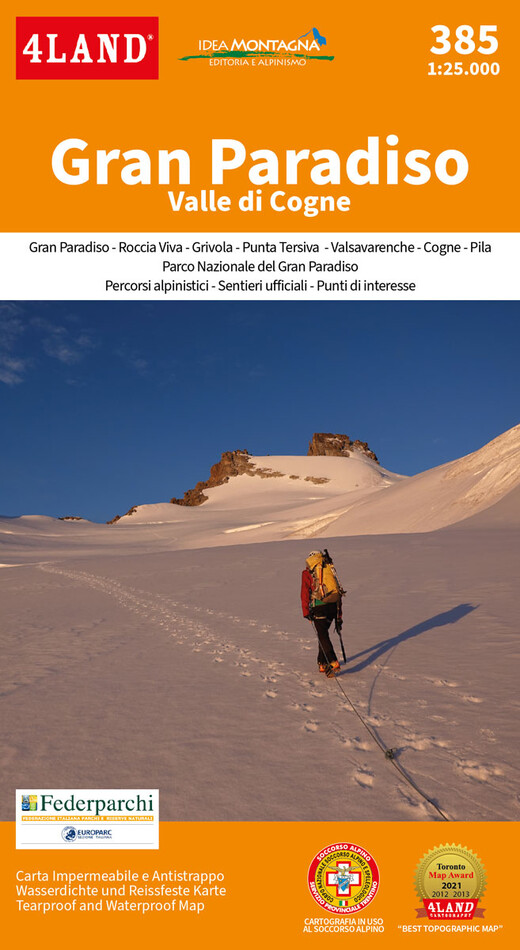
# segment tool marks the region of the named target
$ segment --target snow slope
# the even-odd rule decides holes
[[[11,818],[13,787],[159,787],[164,820],[442,820],[436,810],[398,775],[351,708],[349,700],[419,788],[453,820],[515,820],[519,819],[518,562],[520,531],[519,427],[472,455],[408,480],[398,478],[363,459],[356,473],[350,459],[261,459],[258,463],[284,469],[285,478],[239,477],[210,492],[210,500],[199,508],[152,505],[112,527],[33,516],[0,520],[1,677],[0,819]],[[316,671],[316,637],[299,607],[299,576],[312,542],[290,538],[311,530],[331,552],[347,594],[344,632],[347,660],[337,681],[326,679]],[[318,473],[329,482],[304,482],[310,461]],[[153,523],[164,509],[177,520]],[[352,536],[357,529],[364,518],[366,536]]]
[[[160,787],[163,819],[322,820],[440,820],[438,813],[399,777],[349,707],[339,682],[385,745],[397,749],[398,761],[424,792],[454,820],[511,820],[519,816],[517,530],[459,527],[433,533],[329,540],[330,547],[347,590],[344,636],[348,661],[337,684],[316,672],[316,637],[299,610],[299,573],[309,545],[303,541],[141,554],[71,556],[0,571],[0,592],[4,614],[0,796],[3,819],[10,817],[12,789],[18,783],[25,787]]]
[[[470,455],[412,477],[404,483],[394,485],[386,495],[366,499],[335,521],[333,535],[396,533],[434,530],[461,521],[493,505],[520,485],[520,426],[516,426]]]
[[[350,457],[253,456],[250,460],[259,474],[242,474],[231,478],[225,485],[204,490],[208,500],[196,508],[167,504],[144,505],[119,520],[114,527],[120,530],[136,524],[157,524],[172,523],[186,526],[185,534],[193,538],[193,532],[203,532],[205,544],[212,543],[211,534],[216,533],[215,543],[225,543],[222,535],[245,531],[252,532],[251,540],[273,540],[284,537],[300,524],[302,517],[307,523],[310,514],[328,523],[338,516],[338,512],[360,500],[403,480],[403,476],[389,472],[361,453],[353,452]]]
[[[256,457],[252,460],[259,469],[270,467],[282,477],[261,478],[245,474],[231,479],[227,484],[207,491],[208,501],[180,516],[175,510],[178,506],[163,505],[143,506],[117,523],[121,527],[136,523],[185,522],[191,533],[199,531],[202,525],[210,527],[217,533],[249,532],[248,541],[288,538],[412,532],[434,530],[467,518],[493,504],[520,484],[520,426],[516,426],[472,454],[410,478],[390,473],[358,452],[347,458],[321,457]],[[325,483],[313,483],[309,478],[328,479]],[[266,506],[269,510],[269,521],[265,514]]]
[[[232,478],[224,485],[206,490],[209,500],[197,507],[187,507],[165,503],[138,506],[135,511],[109,526],[80,522],[64,522],[34,516],[17,519],[0,519],[0,561],[6,563],[18,559],[19,548],[41,557],[87,547],[92,551],[120,550],[121,546],[134,550],[183,549],[278,540],[431,531],[466,519],[498,502],[520,485],[520,426],[516,426],[479,450],[465,457],[409,478],[387,471],[357,451],[349,457],[253,457],[252,461],[259,470],[272,469],[273,477],[243,474]]]

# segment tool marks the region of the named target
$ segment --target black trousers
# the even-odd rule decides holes
[[[319,648],[317,660],[319,664],[329,664],[338,659],[329,637],[329,629],[333,620],[336,618],[336,604],[331,604],[315,609],[318,616],[314,616],[313,621],[319,641]]]

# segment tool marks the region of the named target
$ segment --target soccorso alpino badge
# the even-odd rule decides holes
[[[339,914],[352,914],[364,909],[375,897],[379,888],[379,871],[373,856],[365,849],[353,843],[337,843],[328,846],[320,851],[314,858],[308,871],[308,883],[311,894],[316,902],[324,909]]]

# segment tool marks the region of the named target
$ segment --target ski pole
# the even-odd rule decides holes
[[[344,661],[346,664],[347,660],[341,633],[341,629],[336,625],[336,631],[338,635],[340,642]]]

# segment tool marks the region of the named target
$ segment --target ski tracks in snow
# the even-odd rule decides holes
[[[335,682],[260,655],[252,649],[220,636],[214,629],[219,622],[238,627],[248,626],[264,634],[267,642],[272,637],[298,645],[302,653],[314,649],[313,641],[264,623],[198,605],[183,604],[169,597],[126,586],[112,578],[83,571],[66,569],[47,562],[37,566],[43,571],[73,580],[109,596],[120,606],[160,629],[177,644],[212,657],[213,662],[231,664],[238,674],[256,681],[266,702],[283,701],[285,708],[295,716],[295,725],[300,734],[338,742],[351,771],[347,779],[352,790],[370,794],[379,782],[385,783],[395,805],[405,818],[413,820],[438,820],[434,810],[416,793],[391,774],[390,768],[368,735],[351,735],[353,712],[336,686]],[[519,807],[515,776],[506,776],[499,766],[480,762],[450,748],[451,743],[436,737],[417,734],[409,721],[396,719],[372,712],[375,689],[383,675],[406,681],[404,677],[388,669],[385,664],[372,664],[375,675],[370,682],[359,674],[356,678],[357,697],[352,696],[361,715],[379,736],[383,730],[389,746],[399,744],[399,752],[414,751],[433,755],[435,760],[412,776],[431,797],[439,796],[439,803],[447,808],[442,792],[454,802],[469,800],[475,804],[477,818],[511,819],[511,801],[516,812]],[[470,793],[480,786],[495,790],[495,807],[490,809]],[[460,684],[447,680],[432,680],[424,677],[431,685],[456,690]],[[483,701],[478,696],[460,695],[461,703],[477,704]],[[440,753],[443,759],[442,779],[435,778]],[[450,764],[453,781],[447,783],[446,759]],[[466,779],[473,788],[460,790],[460,779]],[[490,743],[496,741],[494,736],[485,736]],[[366,703],[360,695],[367,695]]]

